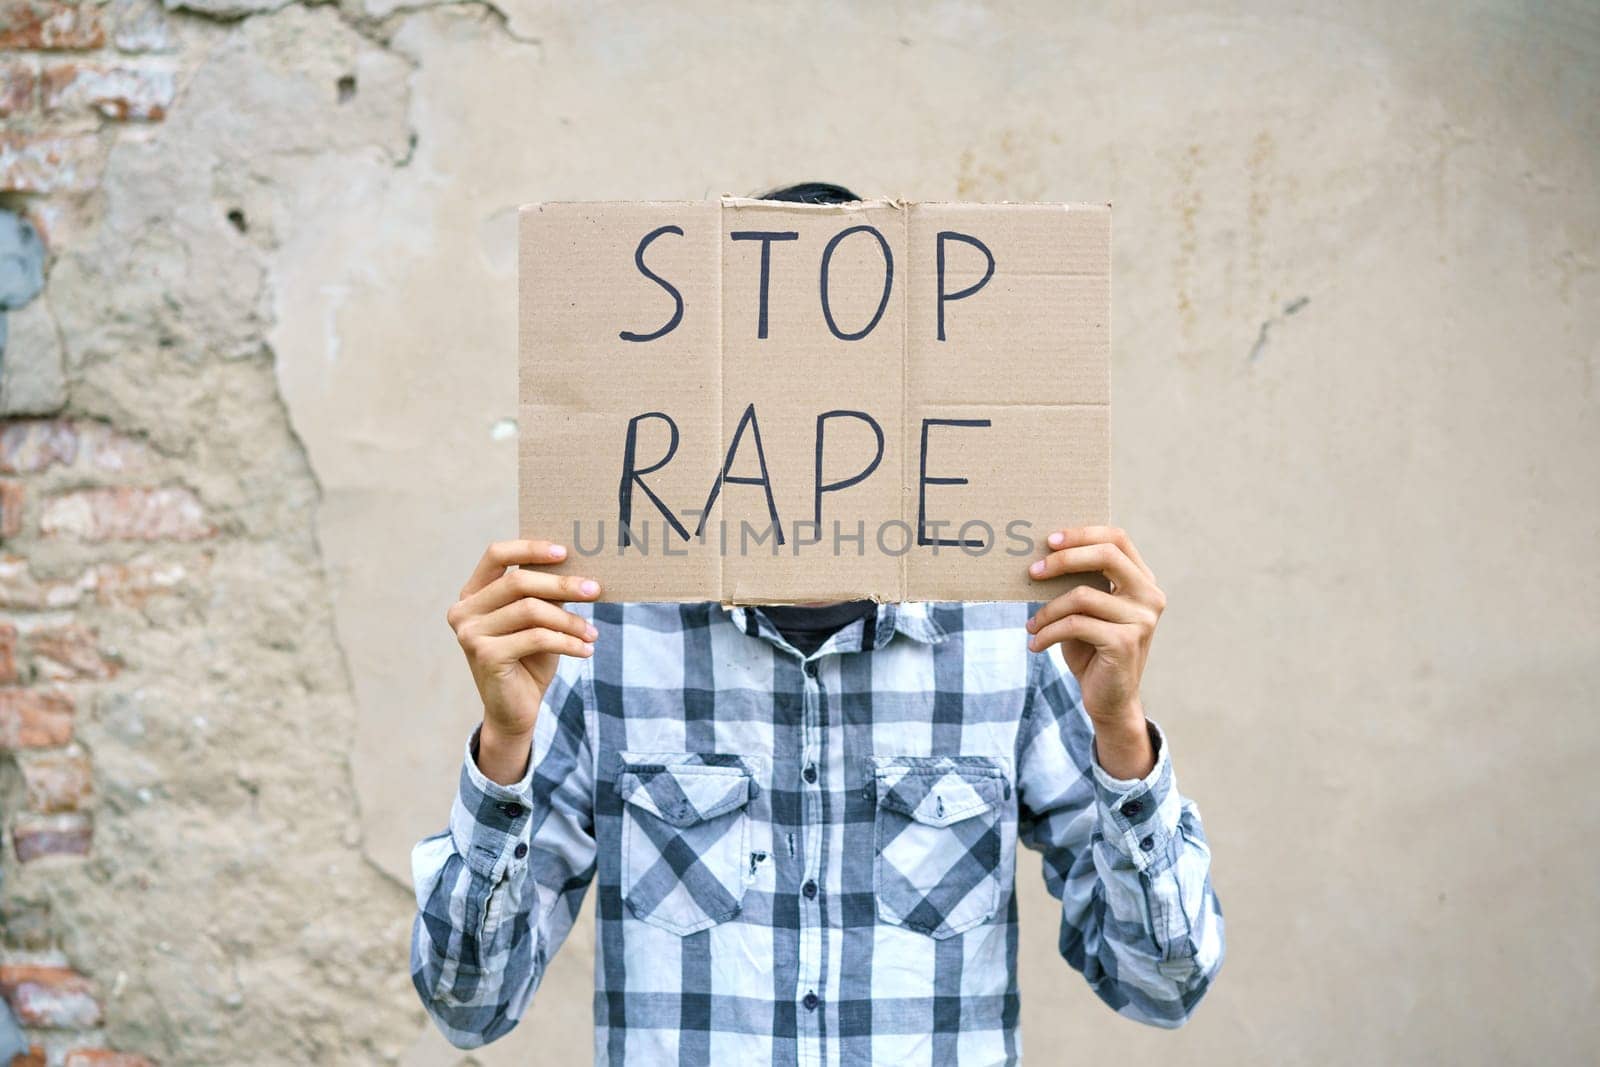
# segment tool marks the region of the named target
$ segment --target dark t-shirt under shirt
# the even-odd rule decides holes
[[[789,606],[765,606],[760,609],[789,643],[806,656],[811,655],[835,634],[856,621],[875,614],[876,604],[869,600],[860,600],[819,607]]]

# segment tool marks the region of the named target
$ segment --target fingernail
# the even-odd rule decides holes
[[[564,558],[567,550],[563,545],[551,545],[549,549],[549,555],[553,558],[557,559]]]
[[[1025,624],[1025,628],[1030,634],[1034,631],[1036,624],[1035,619],[1029,618]]]
[[[594,651],[594,645],[591,643],[585,643],[583,646],[583,653],[586,657],[592,655]]]
[[[1033,562],[1029,569],[1031,574],[1038,577],[1044,573],[1045,565],[1043,560]]]
[[[1057,532],[1048,536],[1048,544],[1053,547],[1059,547],[1063,544],[1065,539],[1063,533]]]
[[[585,635],[588,641],[592,642],[596,640],[598,636],[598,632],[594,627],[590,626],[586,628],[586,633]]]
[[[580,586],[580,590],[584,596],[593,596],[598,592],[599,588],[598,584],[592,580],[584,580]]]

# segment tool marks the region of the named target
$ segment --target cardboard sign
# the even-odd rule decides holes
[[[570,547],[563,571],[597,577],[609,599],[773,603],[865,598],[881,600],[1034,600],[1057,595],[1073,580],[1036,583],[1025,572],[1051,530],[1108,520],[1110,208],[1102,205],[959,205],[871,201],[843,206],[811,206],[732,198],[710,202],[549,204],[523,207],[520,222],[520,522],[523,536],[549,538]]]

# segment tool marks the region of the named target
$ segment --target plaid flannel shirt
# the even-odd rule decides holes
[[[803,658],[756,608],[600,602],[589,609],[600,635],[592,659],[564,659],[537,718],[528,774],[511,787],[489,782],[477,768],[470,739],[448,830],[420,842],[412,857],[418,907],[410,966],[425,1007],[454,1045],[471,1048],[505,1034],[523,1016],[550,960],[570,931],[588,887],[597,882],[596,1063],[618,1064],[993,1064],[1019,1060],[1015,846],[1041,850],[1046,887],[1062,904],[1059,951],[1109,1006],[1140,1022],[1176,1027],[1190,1015],[1223,960],[1223,920],[1209,881],[1209,852],[1196,808],[1177,793],[1165,738],[1152,726],[1158,764],[1144,780],[1113,780],[1094,760],[1092,727],[1061,654],[1026,651],[1026,604],[884,605]]]

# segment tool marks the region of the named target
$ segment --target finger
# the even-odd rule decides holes
[[[1030,651],[1041,652],[1056,644],[1077,640],[1098,650],[1120,650],[1125,642],[1125,626],[1084,615],[1069,615],[1042,628],[1029,639]]]
[[[1129,598],[1119,597],[1088,585],[1077,587],[1045,604],[1027,622],[1026,627],[1031,634],[1068,615],[1080,614],[1117,624],[1153,624],[1155,620],[1153,612],[1142,604]]]
[[[468,621],[465,625],[465,632],[493,636],[509,634],[532,628],[544,628],[566,633],[590,643],[596,640],[598,632],[588,620],[545,600],[524,596],[490,613]]]
[[[1155,582],[1155,576],[1124,530],[1118,527],[1100,526],[1070,528],[1051,533],[1045,541],[1052,550],[1099,543],[1111,543],[1120,548],[1151,581]]]
[[[594,579],[573,575],[556,575],[545,571],[517,569],[506,573],[483,589],[459,602],[451,612],[462,620],[487,615],[517,600],[528,597],[554,602],[589,601],[598,598],[602,589]]]
[[[1110,543],[1095,543],[1056,551],[1034,562],[1029,569],[1029,575],[1038,581],[1066,574],[1091,573],[1098,572],[1107,576],[1115,583],[1119,594],[1127,594],[1132,590],[1149,584],[1149,579],[1118,546]]]
[[[593,655],[594,645],[568,634],[541,628],[535,628],[497,637],[483,639],[483,658],[488,663],[510,663],[532,655],[547,653],[585,658]]]
[[[487,548],[457,599],[464,599],[487,586],[502,575],[507,567],[519,564],[551,564],[563,561],[566,557],[566,547],[548,541],[523,539],[493,542]]]

